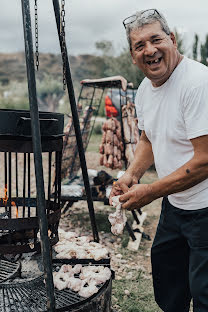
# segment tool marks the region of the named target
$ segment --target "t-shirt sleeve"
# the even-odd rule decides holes
[[[136,97],[135,98],[135,102],[136,112],[138,120],[138,127],[140,130],[144,130],[144,120],[143,116],[142,101],[141,88],[139,87],[137,91]]]
[[[208,135],[208,80],[207,82],[200,85],[191,90],[189,94],[186,98],[184,105],[184,110],[183,112],[186,129],[187,135],[187,139],[191,139],[204,135]]]

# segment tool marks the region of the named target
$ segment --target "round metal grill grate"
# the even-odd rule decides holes
[[[5,283],[0,283],[0,311],[5,312],[40,312],[47,311],[47,298],[45,286],[43,279],[43,275],[37,278],[29,281]],[[94,298],[101,296],[105,290],[111,287],[111,279],[104,284],[98,286],[99,290],[98,292],[89,298],[85,299],[70,289],[66,289],[61,291],[55,290],[56,307],[56,311],[72,311],[89,302]]]
[[[18,263],[11,262],[6,260],[0,259],[0,283],[4,282],[9,279],[16,276],[18,273],[20,267],[20,263],[16,262]]]

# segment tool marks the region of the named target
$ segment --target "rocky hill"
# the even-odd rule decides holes
[[[88,78],[98,78],[102,77],[105,69],[105,65],[104,60],[102,57],[91,55],[81,55],[77,56],[70,56],[70,64],[73,81],[77,82],[83,79]],[[26,73],[25,56],[23,52],[12,54],[6,54],[0,53],[0,83],[5,84],[9,83],[10,81],[15,80],[20,82],[26,80]],[[62,79],[62,64],[61,55],[47,54],[40,53],[40,57],[39,58],[40,62],[40,66],[38,71],[36,74],[39,79],[43,77],[45,73],[53,76],[57,79]]]

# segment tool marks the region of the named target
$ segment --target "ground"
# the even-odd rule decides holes
[[[115,280],[113,281],[112,300],[112,311],[117,312],[157,312],[161,311],[158,307],[154,300],[151,274],[150,251],[151,246],[155,233],[160,212],[161,198],[143,208],[147,213],[147,217],[144,223],[145,233],[151,236],[151,241],[142,239],[138,252],[131,252],[126,248],[129,238],[128,232],[124,231],[124,234],[118,237],[114,236],[110,231],[110,225],[107,217],[113,208],[109,206],[105,206],[99,202],[94,202],[95,211],[97,224],[100,237],[101,243],[107,247],[110,252],[111,258],[111,267],[115,272]],[[80,202],[74,204],[72,208],[63,215],[61,221],[60,226],[64,229],[76,230],[79,235],[90,234],[91,231],[86,201]],[[117,172],[103,167],[99,166],[99,155],[96,150],[99,143],[97,138],[93,146],[93,138],[90,150],[86,154],[87,165],[89,169],[104,170],[115,176]],[[150,183],[158,178],[154,170],[150,170],[143,176],[141,183]],[[131,212],[128,212],[128,220],[132,223],[132,217]]]

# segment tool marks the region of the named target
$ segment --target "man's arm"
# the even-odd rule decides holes
[[[133,176],[137,179],[137,182],[143,175],[148,168],[153,164],[154,160],[151,143],[147,137],[145,133],[145,131],[142,131],[139,142],[135,151],[134,158],[133,162],[131,163],[126,172]]]
[[[122,207],[128,209],[132,209],[142,207],[147,204],[158,198],[169,195],[175,193],[183,191],[199,183],[208,178],[208,134],[191,140],[194,150],[194,155],[191,160],[186,163],[175,171],[169,175],[151,184],[147,185],[146,184],[140,185],[135,185],[126,193],[120,197],[120,201],[124,202]]]
[[[142,176],[147,169],[153,164],[154,160],[151,143],[150,142],[147,137],[144,131],[142,131],[142,133],[134,155],[134,160],[126,171],[124,175],[114,184],[110,195],[110,202],[111,204],[111,199],[113,196],[120,195],[127,191],[129,187],[130,187],[135,184],[138,184],[138,181]]]

